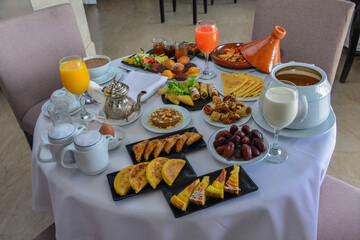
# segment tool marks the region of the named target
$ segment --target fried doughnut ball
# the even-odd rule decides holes
[[[180,57],[177,61],[177,62],[182,64],[185,65],[188,63],[189,63],[190,59],[188,56],[184,56]]]

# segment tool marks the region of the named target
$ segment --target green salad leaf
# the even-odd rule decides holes
[[[195,77],[193,77],[184,85],[182,85],[180,86],[178,81],[174,80],[172,81],[174,82],[168,82],[168,87],[167,94],[185,95],[190,95],[189,88],[191,87],[195,87],[196,81]]]

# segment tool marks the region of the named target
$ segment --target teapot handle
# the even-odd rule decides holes
[[[55,161],[52,157],[50,158],[42,158],[41,156],[41,152],[43,148],[43,147],[48,146],[50,146],[50,142],[49,144],[48,140],[42,140],[37,152],[37,158],[40,162],[45,163],[55,162]]]
[[[297,121],[297,123],[302,123],[305,119],[307,117],[308,111],[308,102],[306,96],[303,94],[299,94],[299,108],[298,113],[294,121]]]
[[[64,161],[64,157],[66,153],[66,152],[71,151],[75,151],[74,144],[73,142],[72,144],[71,144],[66,147],[61,151],[61,156],[60,154],[61,158],[60,157],[61,161],[61,165],[65,168],[78,168],[77,164],[76,163],[76,158],[75,161],[72,163],[67,163]]]

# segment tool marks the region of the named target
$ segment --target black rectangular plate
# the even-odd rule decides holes
[[[144,69],[142,66],[136,66],[132,64],[127,63],[127,62],[122,61],[120,62],[126,65],[139,68],[144,70],[145,71],[151,72],[154,73],[159,73],[154,71],[153,71],[149,69],[145,70]],[[192,54],[188,54],[188,56],[190,59],[190,60],[194,58],[196,56]],[[146,53],[152,54],[154,53],[153,49],[149,49],[151,50],[146,51]],[[130,58],[136,55],[137,54],[133,54],[128,57],[129,58]],[[176,55],[174,61],[177,62]]]
[[[151,192],[164,187],[167,186],[169,187],[163,180],[159,183],[156,189],[154,189],[148,184],[138,193],[136,194],[134,190],[132,188],[127,195],[123,196],[117,194],[115,190],[113,185],[115,177],[119,171],[117,171],[112,173],[107,174],[107,178],[111,192],[113,200],[118,201],[126,198],[131,197],[147,192]],[[186,160],[186,164],[185,165],[182,169],[177,177],[174,181],[173,186],[175,186],[188,179],[193,179],[197,177],[196,173],[187,159],[184,153],[178,153],[168,156],[168,158],[172,159],[176,158],[177,159],[181,159]]]
[[[239,186],[241,190],[238,195],[229,193],[224,191],[224,199],[212,198],[207,198],[204,206],[194,204],[190,202],[185,212],[173,206],[170,201],[171,197],[178,194],[186,187],[193,182],[196,178],[190,180],[184,181],[171,188],[165,187],[161,189],[176,219],[177,218],[182,217],[192,213],[215,205],[226,201],[258,190],[258,187],[248,175],[242,167],[240,167],[239,176]],[[222,169],[215,171],[198,177],[201,181],[204,176],[209,176],[211,185],[217,177],[221,173]],[[231,170],[234,168],[231,166],[224,169],[227,171],[226,181],[229,178]]]
[[[207,146],[206,142],[205,142],[202,137],[200,140],[189,146],[184,145],[182,152],[185,153],[195,151],[203,148]],[[198,133],[197,129],[195,127],[191,127],[170,133],[165,134],[157,137],[151,138],[149,140],[166,138],[173,135],[178,134],[182,134],[186,132],[194,132]],[[132,149],[133,146],[138,143],[142,142],[144,140],[129,144],[125,146],[127,151],[130,156],[130,157],[134,164],[138,163],[135,158],[135,155]],[[176,153],[175,149],[175,145],[171,150],[169,154],[166,154],[163,150],[160,154],[159,157],[169,157],[169,155],[174,154]],[[149,160],[149,161],[153,159],[153,155],[151,153]]]

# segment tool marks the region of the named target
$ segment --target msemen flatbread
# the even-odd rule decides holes
[[[222,78],[223,88],[224,93],[226,96],[233,92],[237,91],[239,89],[245,85],[248,80],[248,79],[245,74],[241,73],[223,73],[221,74]]]

